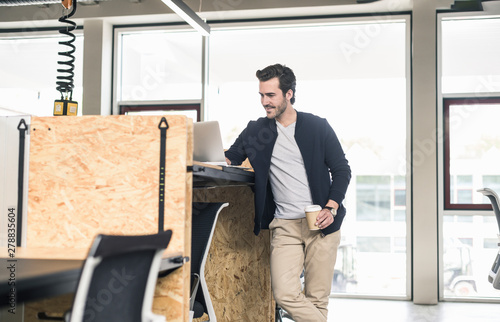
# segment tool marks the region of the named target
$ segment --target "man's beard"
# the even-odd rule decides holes
[[[282,104],[278,105],[280,106],[265,105],[264,108],[272,108],[275,110],[275,114],[273,118],[275,119],[278,118],[286,111],[287,107],[287,103],[285,99],[284,99],[282,103]]]

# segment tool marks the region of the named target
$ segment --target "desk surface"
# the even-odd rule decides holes
[[[194,161],[192,166],[193,176],[193,187],[196,188],[219,187],[226,186],[249,186],[254,184],[255,175],[252,169],[242,167],[220,166],[203,163]]]
[[[75,292],[80,275],[84,260],[80,259],[17,258],[0,258],[0,306],[7,306],[9,300],[15,297],[18,303]],[[159,273],[166,271],[170,271],[183,265],[184,259],[179,253],[163,255]]]
[[[84,260],[77,260],[73,259],[67,260],[33,259],[7,259],[1,258],[0,263],[1,270],[0,275],[0,306],[4,306],[14,300],[18,303],[49,297],[75,292]]]

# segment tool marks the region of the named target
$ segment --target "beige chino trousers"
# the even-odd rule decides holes
[[[316,322],[327,321],[328,311],[328,302],[333,279],[338,247],[340,243],[340,231],[322,237],[321,230],[309,231],[306,219],[282,219],[274,218],[269,227],[271,231],[271,279],[273,294],[277,303],[298,322]],[[300,275],[304,269],[304,289],[302,290]]]

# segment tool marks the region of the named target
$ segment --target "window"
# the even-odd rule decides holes
[[[56,89],[57,76],[65,76],[68,74],[58,73],[57,69],[66,69],[67,66],[58,65],[58,61],[69,61],[67,57],[62,56],[57,53],[69,51],[69,47],[59,44],[60,41],[67,41],[71,39],[67,36],[61,35],[55,30],[51,32],[36,33],[23,32],[22,35],[0,35],[0,109],[16,114],[25,114],[39,116],[53,116],[54,100],[60,99],[61,95]],[[76,38],[73,44],[76,48],[74,55],[75,59],[73,80],[74,86],[72,100],[82,104],[82,77],[83,55],[83,36],[81,31],[74,31]],[[81,115],[81,105],[79,105],[78,114]]]
[[[131,30],[116,28],[115,33],[117,39],[115,64],[116,68],[115,80],[117,84],[115,98],[115,113],[121,113],[121,109],[131,105],[156,105],[200,104],[202,97],[202,38],[197,31],[162,27],[162,28],[145,27]]]
[[[488,187],[494,189],[500,188],[500,167],[500,128],[497,123],[500,118],[500,99],[444,99],[444,112],[445,140],[444,144],[445,190],[445,209],[491,209],[490,203],[477,190],[483,187]]]
[[[145,115],[185,115],[190,118],[194,121],[200,121],[200,104],[186,104],[182,105],[179,104],[175,105],[120,105],[120,114],[125,115],[138,115],[136,114]]]
[[[492,238],[485,238],[483,241],[483,248],[488,249],[492,249],[497,250],[498,246],[498,239]]]
[[[483,175],[482,178],[483,187],[487,187],[497,192],[500,192],[500,175]],[[490,200],[485,196],[483,196],[483,203],[489,204]]]
[[[356,215],[358,221],[389,221],[391,218],[390,208],[391,202],[390,193],[391,195],[390,176],[356,176],[356,185],[357,189],[356,193],[357,211]]]
[[[496,240],[498,225],[488,200],[476,190],[487,186],[500,193],[500,149],[500,131],[497,123],[500,118],[500,57],[500,17],[490,16],[486,17],[442,17],[441,22],[440,74],[443,115],[442,174],[440,183],[443,199],[443,209],[440,210],[442,235],[440,277],[441,284],[440,297],[446,300],[469,298],[480,299],[500,299],[500,296],[488,281],[487,276],[498,251]]]
[[[264,116],[258,92],[258,81],[255,75],[256,71],[274,63],[282,63],[293,69],[297,78],[296,102],[294,106],[297,110],[316,114],[327,119],[339,137],[353,172],[345,203],[348,212],[342,227],[342,239],[340,251],[350,249],[337,259],[336,270],[344,276],[350,276],[349,288],[334,281],[333,293],[362,294],[372,296],[409,297],[409,252],[407,230],[408,202],[407,147],[409,99],[407,68],[409,53],[409,24],[406,18],[396,17],[392,20],[384,19],[292,22],[272,25],[241,25],[235,26],[213,25],[209,43],[208,98],[205,113],[206,120],[219,120],[225,149],[229,147],[249,121]]]
[[[381,253],[389,253],[391,249],[391,242],[390,238],[386,237],[377,237],[372,236],[368,237],[357,237],[358,252]]]
[[[442,36],[442,94],[472,93],[476,94],[500,92],[500,50],[500,17],[495,17],[452,18],[444,19],[441,24]]]
[[[403,189],[394,189],[394,206],[406,206],[406,191]]]
[[[476,214],[474,215],[444,215],[443,222],[443,266],[442,270],[443,282],[443,295],[445,299],[461,298],[465,297],[470,298],[499,298],[498,291],[494,289],[487,279],[488,272],[496,257],[498,249],[496,236],[498,232],[498,227],[496,223],[491,221],[491,217]]]

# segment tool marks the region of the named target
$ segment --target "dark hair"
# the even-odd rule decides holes
[[[274,64],[256,72],[256,77],[262,82],[267,81],[273,78],[277,77],[279,81],[279,87],[282,91],[284,96],[291,88],[293,94],[290,101],[293,106],[295,101],[296,81],[295,76],[293,72],[290,68],[280,64]]]

